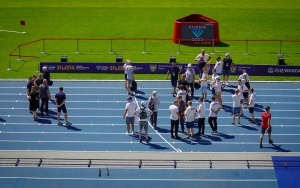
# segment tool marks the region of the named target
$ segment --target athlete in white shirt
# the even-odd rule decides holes
[[[239,90],[239,94],[241,99],[241,116],[243,116],[243,108],[244,102],[247,102],[248,101],[248,89],[244,84],[243,85],[241,80],[240,80],[238,80],[238,85],[237,89]],[[245,103],[247,104],[249,103],[247,103]]]
[[[126,59],[126,60],[123,66],[124,72],[125,86],[126,91],[127,89],[127,66],[129,61],[130,63],[130,60]]]
[[[216,77],[216,81],[214,85],[213,86],[215,89],[215,95],[216,99],[221,106],[222,106],[222,95],[221,97],[222,92],[222,88],[224,87],[223,83],[220,79],[220,77]]]
[[[202,97],[205,101],[207,98],[207,86],[208,74],[208,70],[205,68],[203,68],[203,72],[202,77],[200,80],[201,84],[201,88],[200,88],[202,95]]]
[[[170,105],[169,110],[170,117],[171,123],[171,138],[174,138],[179,139],[180,137],[178,135],[178,130],[180,117],[179,112],[178,105],[178,101],[176,100],[174,100],[172,105]],[[174,131],[175,128],[175,133]]]
[[[132,113],[136,110],[137,106],[136,103],[132,101],[132,97],[128,97],[127,100],[127,101],[123,115],[124,120],[126,118],[127,131],[126,133],[128,136],[130,131],[130,127],[132,128],[132,132],[133,136],[135,134],[134,129],[134,123],[135,115]]]
[[[241,103],[240,105],[241,98],[239,94],[239,90],[237,89],[235,89],[235,94],[232,95],[233,105],[232,120],[232,125],[235,125],[235,119],[237,115],[238,118],[238,124],[240,124],[240,117]]]
[[[249,105],[248,108],[250,115],[251,113],[251,117],[250,121],[251,123],[255,123],[254,112],[254,108],[256,100],[256,93],[255,93],[253,88],[251,88],[250,91]]]
[[[196,115],[196,109],[193,105],[192,107],[192,101],[188,101],[187,103],[188,107],[186,109],[184,113],[186,120],[187,136],[186,138],[193,137],[194,133],[194,123]]]
[[[216,73],[220,76],[222,75],[222,69],[223,63],[220,57],[218,57],[214,66],[214,69],[216,69]]]
[[[203,98],[200,98],[198,99],[199,105],[197,109],[198,115],[198,126],[199,130],[197,134],[198,135],[204,135],[205,127],[205,112],[206,108],[205,103]]]
[[[221,109],[221,107],[217,101],[216,102],[215,97],[212,97],[210,105],[210,111],[208,121],[212,130],[212,134],[218,133],[217,132],[217,119],[218,113]]]
[[[188,94],[186,90],[185,91],[182,85],[179,85],[178,87],[179,91],[177,93],[176,97],[182,96],[182,99],[186,105],[187,100],[186,102],[187,96]]]

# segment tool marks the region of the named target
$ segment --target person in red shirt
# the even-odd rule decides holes
[[[262,143],[265,132],[267,131],[269,139],[269,143],[272,144],[275,142],[271,139],[271,134],[272,130],[271,123],[270,124],[271,118],[270,108],[268,105],[265,109],[265,113],[264,111],[261,115],[262,120],[261,127],[260,144],[260,148],[263,148]]]

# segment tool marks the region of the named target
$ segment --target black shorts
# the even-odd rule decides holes
[[[254,113],[254,107],[250,107],[248,108],[249,112],[250,113]]]
[[[272,131],[272,127],[270,125],[270,128],[268,130],[263,128],[261,128],[261,134],[265,134],[266,130],[268,131],[266,132],[270,134]]]
[[[245,85],[249,90],[250,88],[250,83],[248,82],[246,82]]]
[[[67,113],[67,110],[65,104],[61,106],[62,107],[57,108],[59,114],[62,110],[64,112],[62,113]]]

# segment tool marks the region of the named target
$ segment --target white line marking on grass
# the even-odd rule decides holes
[[[177,149],[171,144],[157,131],[153,128],[154,127],[150,125],[152,124],[148,121],[148,124],[160,138],[166,142],[164,143],[166,143],[177,152],[181,152]],[[135,101],[139,109],[139,105],[136,97],[135,96]],[[153,143],[155,142],[150,142]]]
[[[0,30],[0,32],[5,32],[12,33],[25,34],[27,32],[22,32],[9,30]]]

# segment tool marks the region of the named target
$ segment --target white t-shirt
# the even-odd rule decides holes
[[[218,60],[214,66],[214,69],[216,69],[216,73],[219,74],[223,73],[222,72],[222,68],[223,62],[220,60],[219,62]]]
[[[242,105],[240,103],[241,99],[240,95],[233,94],[232,96],[233,102],[233,107],[239,107]]]
[[[205,118],[205,113],[206,107],[204,102],[200,104],[199,105],[198,110],[199,108],[198,114],[198,118]]]
[[[246,87],[243,83],[242,85],[239,84],[237,88],[239,91],[239,96],[240,94],[243,98],[243,92],[247,90],[248,90],[247,85]]]
[[[216,111],[221,107],[217,101],[214,101],[210,103],[210,110],[209,117],[217,117],[217,114],[211,111],[211,109],[215,111]]]
[[[207,62],[207,60],[209,57],[209,55],[205,53],[204,55],[201,53],[197,55],[195,59],[199,60],[198,61],[202,58],[203,58],[204,62]]]
[[[137,106],[135,102],[131,101],[132,102],[128,102],[125,107],[125,109],[127,109],[126,117],[134,117],[133,112],[136,110]]]
[[[187,91],[185,90],[179,90],[177,93],[176,97],[181,96],[182,96],[182,99],[185,103],[186,105],[186,101]]]
[[[188,83],[193,83],[195,75],[195,70],[192,68],[191,70],[187,69],[185,73],[186,77],[187,84]]]
[[[221,92],[222,82],[220,81],[218,82],[216,82],[215,88],[215,92]]]
[[[169,108],[170,118],[172,120],[178,120],[178,117],[177,112],[179,112],[178,107],[177,106],[173,104],[173,106],[172,104]]]
[[[243,75],[243,74],[239,76],[240,81],[241,80],[244,79],[246,83],[247,82],[250,82],[250,78],[248,74],[247,75],[245,78]]]
[[[126,62],[123,66],[124,72],[124,74],[127,74],[127,67],[126,69],[127,65]]]
[[[206,86],[207,84],[208,74],[207,73],[203,73],[202,75],[201,82],[201,86]]]
[[[254,107],[255,106],[256,98],[256,93],[254,92],[250,94],[249,103],[251,102],[251,103],[250,107]],[[250,101],[253,100],[252,102]]]
[[[186,110],[185,111],[186,122],[193,122],[195,120],[196,114],[196,108],[193,106],[188,106]]]
[[[243,77],[240,79],[243,85],[245,85],[245,84],[247,80]]]
[[[212,74],[212,78],[210,83],[211,85],[216,79],[216,77],[220,76],[216,73],[214,74]],[[209,86],[211,87],[213,85]],[[211,88],[211,89],[212,89],[213,88]]]
[[[139,118],[139,114],[141,113],[142,110],[140,109],[144,107],[141,107],[137,109],[136,110],[136,114]],[[144,106],[146,112],[148,116],[150,115],[150,111],[149,108],[145,107]],[[145,119],[139,119],[139,121],[148,121],[147,118]]]
[[[126,66],[127,74],[127,79],[129,80],[133,80],[134,76],[134,67],[132,65],[128,65]]]

